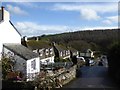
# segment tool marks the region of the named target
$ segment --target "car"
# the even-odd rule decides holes
[[[95,61],[90,59],[89,58],[89,62],[90,66],[94,66],[95,65]]]
[[[77,61],[78,60],[85,62],[85,61],[84,57],[77,57]]]

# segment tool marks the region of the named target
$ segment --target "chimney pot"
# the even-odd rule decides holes
[[[2,6],[0,7],[3,9],[6,7]]]

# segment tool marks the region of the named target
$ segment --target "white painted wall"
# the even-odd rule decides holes
[[[35,77],[36,74],[38,74],[40,72],[40,60],[39,57],[38,58],[34,58],[35,59],[27,60],[27,76],[28,78],[27,78],[27,81],[30,81],[33,80],[34,77]],[[36,63],[36,68],[34,69],[31,66],[32,61],[35,60],[35,63]],[[29,76],[32,75],[32,77]],[[33,78],[32,77],[33,77]]]
[[[21,43],[21,36],[19,34],[10,23],[9,21],[10,19],[9,11],[8,13],[5,9],[4,11],[4,21],[0,22],[0,54],[2,51],[3,43]],[[0,18],[1,16],[1,10],[0,12]],[[0,57],[1,57],[1,56],[0,55]]]
[[[0,41],[3,43],[21,43],[21,37],[11,24],[8,22],[4,22],[0,24]]]

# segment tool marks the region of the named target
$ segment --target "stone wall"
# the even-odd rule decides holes
[[[76,65],[70,68],[65,70],[65,73],[61,73],[61,75],[57,77],[61,83],[61,86],[67,84],[68,83],[75,78],[76,78],[76,67],[77,69]]]
[[[60,88],[64,85],[68,83],[75,78],[76,78],[76,72],[77,66],[75,65],[69,68],[70,69],[62,68],[56,71],[52,74],[50,72],[46,74],[45,75],[45,71],[44,73],[40,73],[43,75],[38,76],[35,81],[30,82],[20,81],[2,81],[2,89],[5,90],[11,89],[14,90],[12,89],[16,90],[18,89],[23,90],[41,90],[43,88],[44,90],[48,90],[49,87],[49,90],[52,90],[50,89],[54,90],[52,88]]]
[[[37,77],[35,81],[35,85],[36,83],[35,87],[36,85],[38,89],[41,88],[60,88],[64,85],[68,83],[75,78],[76,78],[76,72],[77,66],[75,65],[71,67],[66,69],[67,68],[61,68],[57,70],[49,72],[45,73],[47,72],[43,72],[42,74],[42,71],[40,76],[37,76]]]

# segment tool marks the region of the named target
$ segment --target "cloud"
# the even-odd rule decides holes
[[[98,16],[96,11],[94,9],[90,9],[90,7],[88,8],[87,9],[85,5],[84,8],[82,5],[78,5],[70,4],[72,5],[68,4],[55,4],[54,8],[53,9],[53,10],[57,10],[70,11],[76,11],[80,12],[80,16],[84,19],[89,20],[96,20],[100,18],[100,16]]]
[[[14,14],[21,15],[28,15],[28,13],[20,8],[16,6],[13,6],[9,4],[6,5],[6,6],[9,12]]]
[[[102,29],[110,29],[113,28],[111,29],[116,28],[118,27],[101,27],[103,26],[99,27],[76,27],[78,26],[74,27],[76,26],[71,26],[57,25],[41,25],[36,23],[30,22],[17,22],[15,25],[16,27],[20,32],[23,36],[36,36],[46,34],[55,34],[67,32],[70,32],[82,30],[87,30]]]
[[[14,2],[18,5],[25,6],[25,7],[32,8],[39,8],[41,6],[38,6],[38,5],[31,2]]]
[[[105,20],[101,22],[108,25],[111,25],[113,23],[109,20]]]
[[[118,9],[118,3],[98,3],[92,2],[94,3],[88,3],[88,2],[85,4],[78,3],[80,4],[76,3],[72,4],[58,4],[58,3],[53,6],[52,9],[53,10],[58,10],[71,11],[81,11],[83,9],[91,9],[97,12],[102,13],[112,12],[116,12]]]
[[[41,25],[36,23],[30,22],[17,22],[15,25],[17,29],[21,32],[22,35],[31,36],[37,35],[48,34],[52,34],[65,32],[68,28],[67,26],[57,25]]]
[[[109,13],[113,12],[117,12],[118,8],[117,3],[88,3],[80,4],[82,3],[67,4],[57,4],[59,3],[55,4],[52,8],[52,10],[61,11],[59,10],[64,11],[73,11],[80,12],[80,16],[84,19],[89,20],[97,20],[101,18],[100,15],[101,14],[107,13],[111,12]]]
[[[4,0],[4,2],[119,2],[119,0]]]
[[[117,24],[118,20],[118,16],[111,16],[106,18],[113,22],[116,22]]]
[[[100,19],[100,15],[99,17],[96,12],[94,10],[90,9],[82,9],[81,12],[81,17],[87,20],[96,20]]]
[[[105,24],[106,24],[110,25],[114,23],[118,23],[118,16],[110,16],[105,18],[106,20],[101,21]]]
[[[81,30],[97,30],[104,29],[102,30],[107,29],[118,29],[118,26],[113,26],[107,27],[100,26],[96,27],[86,27]]]

